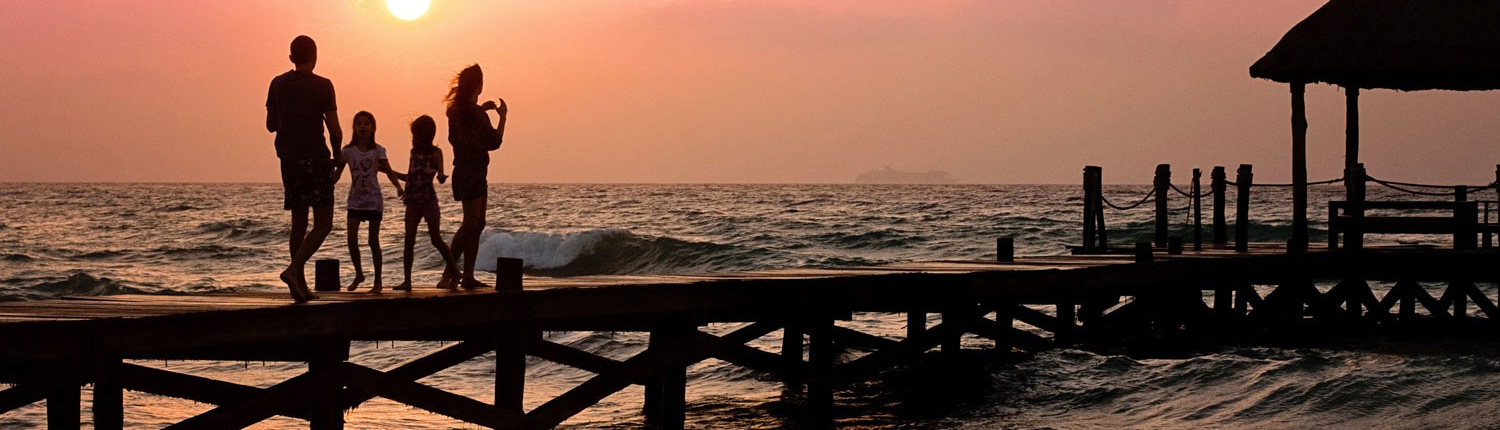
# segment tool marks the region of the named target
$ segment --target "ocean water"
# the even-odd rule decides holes
[[[984,355],[887,374],[838,395],[837,423],[845,429],[1310,427],[1497,428],[1500,420],[1486,413],[1500,406],[1500,353],[1495,344],[1448,341],[1353,341],[1314,349],[1228,348],[1188,358],[1139,359],[1066,349],[1004,359]],[[524,258],[528,276],[575,276],[601,274],[695,274],[783,268],[859,266],[918,260],[993,258],[995,237],[1013,236],[1020,255],[1058,255],[1080,238],[1081,187],[1074,185],[539,185],[493,184],[479,267],[499,256]],[[37,300],[67,295],[182,294],[279,289],[275,274],[285,265],[289,225],[278,184],[9,184],[0,188],[0,300]],[[777,379],[710,359],[689,369],[688,428],[803,428],[799,393],[786,393]],[[139,364],[267,387],[303,370],[299,363],[152,362]],[[347,413],[348,428],[474,428],[466,424],[378,399]],[[205,404],[127,392],[126,419],[131,428],[157,428],[208,409]],[[566,423],[565,428],[642,428],[639,386],[608,398]],[[1257,190],[1252,200],[1252,241],[1284,241],[1290,236],[1288,193],[1282,189]],[[492,397],[493,362],[485,356],[421,381],[485,401]],[[529,361],[526,406],[531,408],[587,379],[592,374],[533,359]],[[548,339],[617,358],[641,350],[647,337],[638,333],[550,332]],[[385,369],[440,346],[432,342],[355,343],[352,361]],[[394,286],[401,278],[401,207],[391,204],[381,231],[384,283]],[[1145,207],[1106,213],[1113,244],[1149,240],[1152,213]],[[904,332],[904,315],[860,314],[842,325],[894,338]],[[437,280],[442,260],[419,233],[413,277],[419,288]],[[340,258],[345,282],[352,278],[342,210],[337,210],[334,230],[317,257]],[[45,409],[39,404],[0,415],[2,428],[44,428]],[[1106,186],[1108,198],[1117,203],[1132,203],[1148,186]],[[1172,195],[1174,230],[1190,238],[1185,198]],[[444,201],[442,231],[450,238],[460,218],[458,205]],[[1374,241],[1444,244],[1442,236],[1385,236]],[[1326,205],[1312,205],[1313,243],[1321,243]],[[1313,203],[1341,198],[1342,190],[1328,185],[1311,190]],[[278,417],[255,428],[304,428],[305,422]],[[361,229],[361,252],[367,275],[371,270],[367,234]],[[779,348],[779,333],[753,344],[773,352]],[[727,324],[705,328],[716,333],[737,328]]]

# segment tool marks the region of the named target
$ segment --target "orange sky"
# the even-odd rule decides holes
[[[493,182],[848,182],[857,173],[886,165],[905,170],[943,169],[965,183],[1076,183],[1085,164],[1105,165],[1106,182],[1147,182],[1155,163],[1171,162],[1184,180],[1190,168],[1255,163],[1258,180],[1288,177],[1289,104],[1286,86],[1248,77],[1247,67],[1322,0],[803,0],[436,0],[426,17],[407,23],[390,16],[381,0],[285,1],[10,0],[0,6],[0,153],[5,154],[0,181],[277,181],[272,136],[263,130],[265,88],[272,77],[288,69],[287,46],[293,36],[308,33],[320,43],[318,73],[334,81],[345,127],[355,111],[370,110],[381,125],[376,139],[391,150],[393,166],[406,167],[407,121],[425,112],[440,120],[447,80],[464,65],[477,62],[487,70],[486,97],[505,97],[511,106],[510,130],[490,169]],[[1500,156],[1500,93],[1365,91],[1363,95],[1363,157],[1372,175],[1399,180],[1488,183]],[[1335,88],[1321,85],[1308,89],[1311,179],[1335,178],[1343,162],[1343,97]]]

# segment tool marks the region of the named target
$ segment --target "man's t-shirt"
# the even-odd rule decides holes
[[[274,78],[270,84],[266,106],[270,115],[278,124],[275,139],[275,146],[278,158],[318,158],[327,159],[331,157],[324,135],[323,114],[336,110],[335,95],[331,81],[312,73],[292,70]]]
[[[385,148],[377,144],[368,151],[362,151],[352,144],[343,147],[342,152],[348,164],[348,168],[351,179],[351,183],[348,196],[347,209],[352,210],[369,210],[378,211],[383,210],[383,197],[377,174],[380,172],[380,161],[387,159]]]

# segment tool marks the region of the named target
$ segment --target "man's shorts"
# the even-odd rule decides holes
[[[324,206],[332,206],[334,199],[333,169],[331,160],[314,158],[283,158],[281,162],[281,174],[284,187],[284,209],[289,210],[300,208]]]

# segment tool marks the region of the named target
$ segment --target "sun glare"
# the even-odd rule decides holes
[[[416,19],[425,14],[430,4],[430,0],[387,0],[386,2],[389,9],[394,16],[404,20],[411,20]]]

